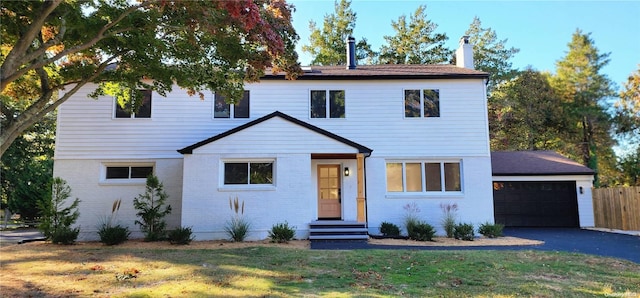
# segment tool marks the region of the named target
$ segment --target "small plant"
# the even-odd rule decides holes
[[[405,211],[404,221],[405,227],[407,231],[408,236],[410,237],[410,229],[420,223],[419,217],[420,209],[415,202],[408,204],[402,207]]]
[[[184,245],[190,244],[190,242],[194,240],[192,229],[191,227],[181,227],[176,229],[169,232],[168,235],[168,239],[171,244],[175,244]]]
[[[420,241],[432,241],[435,234],[435,230],[433,226],[429,224],[422,221],[417,221],[416,223],[412,223],[407,227],[408,233],[408,237],[413,240]]]
[[[457,239],[468,241],[473,241],[475,236],[474,229],[473,225],[471,224],[461,223],[454,226],[454,238]]]
[[[245,219],[243,215],[244,213],[244,200],[241,205],[237,196],[233,200],[229,197],[229,207],[236,214],[225,224],[225,231],[231,240],[237,242],[242,242],[247,236],[251,225],[250,222]]]
[[[171,206],[169,205],[165,206],[165,202],[168,197],[167,193],[163,190],[163,185],[155,175],[150,175],[146,181],[146,190],[144,194],[140,194],[133,202],[135,209],[138,210],[137,216],[140,217],[140,220],[135,220],[135,224],[139,225],[141,229],[145,234],[145,241],[159,241],[165,239],[166,235],[166,222],[164,221],[164,217],[171,213]]]
[[[39,228],[47,238],[56,244],[73,244],[77,239],[80,229],[78,228],[71,228],[79,216],[79,211],[77,211],[80,200],[77,198],[69,205],[65,208],[66,200],[70,197],[71,189],[63,178],[55,177],[52,182],[52,195],[50,200],[44,200],[39,202],[39,207],[42,213],[43,218]]]
[[[119,210],[121,204],[121,200],[115,200],[112,206],[111,215],[105,219],[103,223],[98,227],[98,234],[102,243],[106,245],[116,245],[125,242],[129,238],[130,232],[128,228],[120,225],[113,225],[113,222]]]
[[[456,219],[456,214],[459,206],[455,203],[452,204],[440,204],[440,208],[443,210],[442,226],[446,233],[446,238],[454,238],[454,230]]]
[[[295,232],[296,227],[292,227],[286,222],[282,223],[274,224],[269,232],[269,236],[272,242],[281,243],[286,243],[294,238]]]
[[[380,232],[383,236],[396,237],[400,235],[400,228],[396,225],[392,223],[386,222],[382,222],[380,228]]]
[[[500,224],[492,224],[488,222],[484,223],[479,226],[479,233],[486,237],[491,238],[495,238],[500,237],[503,235],[503,231],[504,225]]]

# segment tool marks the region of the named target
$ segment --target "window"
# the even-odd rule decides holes
[[[245,185],[249,184],[253,185],[257,184],[262,185],[273,185],[273,162],[224,162],[224,185]]]
[[[404,98],[405,108],[405,117],[409,118],[418,117],[440,117],[439,98],[439,89],[425,89],[423,90],[405,90]]]
[[[459,162],[412,162],[389,162],[386,164],[387,192],[423,193],[440,192],[461,192],[461,168]]]
[[[345,90],[311,90],[310,103],[310,113],[311,118],[345,118]]]
[[[147,165],[142,166],[106,166],[106,174],[105,178],[108,179],[145,179],[151,174],[153,174],[153,166]]]
[[[115,118],[151,118],[151,113],[152,101],[151,90],[138,90],[141,96],[141,99],[136,99],[132,96],[133,103],[133,107],[137,106],[137,100],[141,100],[142,101],[138,107],[137,111],[132,111],[132,102],[127,103],[124,108],[115,100]]]
[[[232,105],[227,103],[225,97],[217,93],[215,94],[214,103],[214,118],[249,118],[249,91],[245,90],[242,99]]]

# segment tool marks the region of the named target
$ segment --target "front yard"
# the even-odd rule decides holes
[[[206,242],[196,242],[187,246],[173,246],[166,243],[146,243],[128,240],[124,245],[109,247],[96,243],[82,243],[70,246],[63,246],[41,243],[5,246],[0,249],[0,291],[3,297],[93,296],[104,297],[132,296],[139,297],[152,296],[297,297],[301,296],[314,297],[326,296],[337,297],[365,296],[372,297],[403,296],[495,296],[580,297],[584,296],[633,297],[640,295],[640,265],[627,261],[576,254],[529,251],[449,251],[381,250],[329,251],[309,250],[307,241],[295,241],[290,244]]]

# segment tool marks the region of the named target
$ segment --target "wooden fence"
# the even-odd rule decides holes
[[[613,188],[593,189],[593,205],[596,227],[624,230],[629,230],[640,231],[640,187],[622,187],[620,188]]]

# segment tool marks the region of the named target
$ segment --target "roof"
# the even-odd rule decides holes
[[[182,154],[192,154],[195,149],[243,130],[261,123],[275,117],[279,117],[283,119],[306,128],[320,134],[352,147],[357,149],[361,153],[369,154],[374,150],[344,138],[325,130],[300,120],[278,111],[272,113],[232,129],[197,143],[176,151]]]
[[[563,156],[553,151],[502,151],[491,153],[492,167],[492,174],[495,176],[507,176],[552,175],[592,175],[596,174],[593,170],[585,166]]]
[[[458,79],[485,79],[489,77],[488,73],[471,69],[463,68],[452,65],[397,64],[385,64],[381,65],[360,65],[355,69],[348,69],[344,66],[312,66],[297,78],[297,80],[340,80],[344,79],[353,80],[392,79],[449,79],[453,78]],[[285,79],[285,72],[273,73],[269,68],[261,79],[263,80],[276,79]]]

